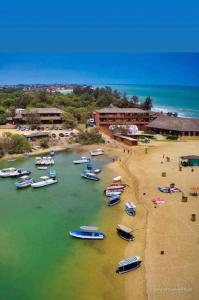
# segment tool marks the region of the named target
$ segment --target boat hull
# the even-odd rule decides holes
[[[140,267],[141,263],[141,261],[137,262],[133,267],[132,265],[132,268],[127,269],[126,267],[126,269],[123,267],[118,267],[116,271],[117,274],[121,274],[129,272],[134,270]]]
[[[103,233],[99,232],[91,232],[75,231],[71,231],[69,232],[70,236],[71,236],[75,238],[91,240],[100,240],[104,239],[105,235]]]
[[[52,180],[54,181],[48,182],[43,183],[43,182],[33,183],[32,182],[31,187],[36,188],[44,187],[47,186],[57,183],[57,180]]]

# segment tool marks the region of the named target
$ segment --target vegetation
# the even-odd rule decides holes
[[[6,122],[7,114],[6,116],[5,108],[1,106],[0,107],[0,125],[7,123]]]
[[[105,142],[102,136],[99,132],[99,129],[95,128],[93,128],[88,131],[82,132],[76,137],[75,138],[75,142],[79,143],[83,145],[87,145],[94,144],[103,143]]]
[[[46,138],[44,138],[40,139],[39,143],[42,148],[49,148],[49,141],[50,141],[48,137]]]
[[[23,136],[16,134],[11,134],[10,132],[7,132],[3,133],[1,138],[0,139],[0,147],[1,151],[0,152],[0,156],[2,156],[6,153],[13,154],[23,153],[27,151],[31,151],[31,147],[27,139]]]
[[[74,128],[77,124],[77,122],[73,114],[69,112],[65,111],[62,115],[63,123],[63,127],[67,129],[72,128]]]
[[[93,111],[97,108],[102,108],[110,105],[111,104],[120,108],[135,107],[142,108],[147,110],[152,108],[152,99],[149,97],[141,104],[138,97],[134,96],[130,99],[124,94],[122,94],[116,90],[112,90],[110,87],[98,88],[93,89],[91,86],[75,86],[73,92],[65,95],[58,92],[56,93],[52,93],[45,91],[40,91],[36,90],[26,91],[22,89],[10,88],[0,90],[0,104],[2,108],[0,111],[0,122],[5,122],[5,110],[9,110],[9,115],[13,116],[16,108],[58,107],[71,115],[65,114],[65,122],[66,127],[70,126],[70,122],[72,123],[71,128],[77,123],[84,123],[91,116]],[[28,115],[27,117],[29,125],[36,125],[40,121],[35,113],[34,115]],[[66,119],[69,118],[69,123]]]

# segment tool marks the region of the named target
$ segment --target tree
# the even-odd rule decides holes
[[[152,106],[153,108],[152,100],[150,96],[148,96],[148,98],[147,96],[145,100],[141,105],[142,109],[147,110],[151,110]]]
[[[9,132],[5,132],[4,134],[3,132],[1,143],[3,144],[3,148],[5,152],[12,154],[17,153],[22,153],[26,151],[31,151],[31,147],[26,137],[16,134],[12,134]]]
[[[49,138],[47,137],[48,138],[44,138],[40,139],[40,146],[43,148],[49,148]]]
[[[63,127],[68,128],[74,128],[77,124],[77,122],[73,115],[73,114],[70,113],[66,111],[62,114],[63,126]]]
[[[5,124],[7,119],[6,113],[4,107],[0,107],[0,125],[3,124]]]
[[[39,114],[36,112],[31,112],[31,110],[27,110],[26,116],[25,120],[26,118],[26,123],[32,127],[38,127],[36,126],[40,125],[41,122]]]

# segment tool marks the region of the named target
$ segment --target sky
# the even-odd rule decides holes
[[[11,53],[0,53],[0,84],[38,83],[62,83],[93,84],[147,84],[168,85],[199,86],[199,53],[153,53],[99,53]]]

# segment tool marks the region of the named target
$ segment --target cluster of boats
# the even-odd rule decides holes
[[[35,165],[38,166],[47,166],[54,165],[55,163],[55,162],[52,156],[47,156],[49,157],[36,157],[35,160]]]
[[[74,164],[82,164],[90,162],[90,157],[84,156],[83,155],[80,159],[76,160],[73,161]],[[96,156],[103,155],[104,154],[104,150],[100,149],[98,149],[94,151],[89,151],[89,153],[92,158],[92,156]]]

